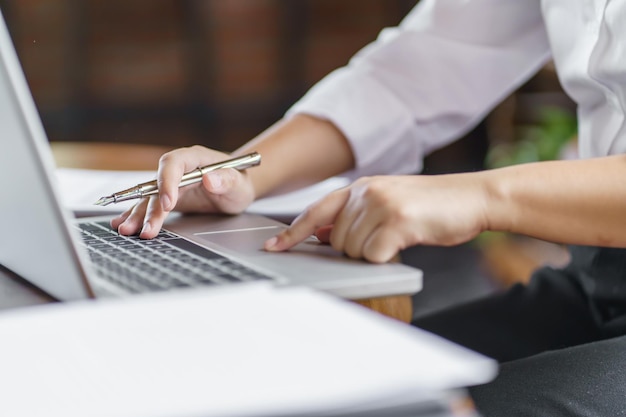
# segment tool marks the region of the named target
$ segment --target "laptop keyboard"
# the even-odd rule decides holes
[[[274,278],[243,265],[210,250],[194,244],[171,232],[162,230],[156,238],[148,240],[141,239],[137,236],[124,236],[111,229],[107,222],[78,223],[82,238],[87,249],[97,275],[117,287],[121,287],[127,292],[135,293],[155,291],[176,288],[237,283],[264,280],[274,280]]]

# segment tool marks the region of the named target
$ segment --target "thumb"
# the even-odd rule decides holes
[[[220,169],[210,172],[204,176],[203,181],[206,190],[213,194],[220,195],[228,193],[237,183],[240,179],[241,173],[232,168],[223,168],[225,169]]]

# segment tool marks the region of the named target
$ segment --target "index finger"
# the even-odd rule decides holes
[[[303,241],[314,233],[320,227],[332,224],[345,205],[348,200],[349,194],[349,189],[340,189],[329,194],[317,202],[308,207],[302,214],[298,216],[288,228],[265,242],[264,249],[270,251],[283,251],[288,249]]]

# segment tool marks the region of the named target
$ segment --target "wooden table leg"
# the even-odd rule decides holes
[[[359,300],[355,300],[355,302],[390,317],[406,323],[410,322],[412,318],[412,300],[410,295],[403,295],[401,296],[392,296]]]

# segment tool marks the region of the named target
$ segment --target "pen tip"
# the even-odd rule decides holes
[[[102,206],[106,206],[114,202],[114,198],[111,196],[107,196],[109,197],[102,197],[95,202],[94,205]]]

